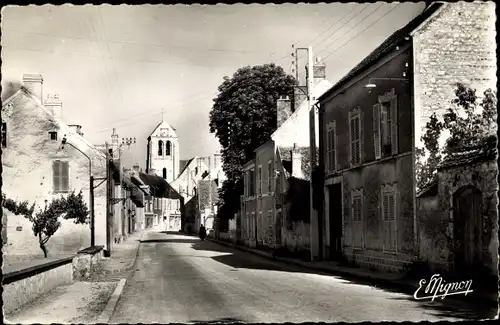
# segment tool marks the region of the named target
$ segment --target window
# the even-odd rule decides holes
[[[195,167],[195,177],[198,173],[198,167]]]
[[[69,164],[67,161],[55,160],[53,163],[53,182],[54,192],[58,193],[61,192],[69,192]]]
[[[166,143],[166,156],[170,156],[171,154],[171,143],[172,142],[168,141]]]
[[[164,141],[160,140],[158,142],[158,156],[162,156],[163,154],[163,142]]]
[[[255,194],[255,173],[253,169],[249,171],[249,196],[254,196]]]
[[[361,115],[359,111],[355,112],[349,112],[349,122],[350,144],[350,159],[351,165],[357,165],[361,163]]]
[[[7,124],[6,122],[2,122],[1,130],[1,134],[2,146],[3,148],[7,147]]]
[[[352,242],[354,247],[364,247],[364,239],[363,216],[363,192],[360,188],[360,190],[355,190],[351,192],[351,208],[352,230]]]
[[[394,89],[382,96],[379,96],[379,102],[373,106],[373,119],[374,137],[375,158],[378,159],[398,154],[398,129],[397,122],[398,111],[397,98]]]
[[[167,177],[167,169],[165,168],[164,167],[162,173],[163,171],[163,179],[166,179]]]
[[[259,166],[258,169],[258,185],[257,183],[258,189],[258,194],[262,194],[262,180],[263,182],[262,175],[262,166]]]
[[[273,184],[273,171],[272,160],[271,160],[269,161],[268,162],[268,192],[271,193],[273,189],[272,182]]]
[[[55,141],[57,141],[57,132],[53,131],[51,131],[50,133],[49,131],[49,136],[50,140]]]
[[[384,250],[389,251],[397,251],[397,234],[396,205],[396,191],[394,185],[390,186],[386,185],[382,187],[381,199],[382,198],[381,210],[384,231],[383,242],[383,246]]]
[[[330,174],[331,173],[336,171],[336,125],[335,121],[332,122],[327,124],[327,170]]]

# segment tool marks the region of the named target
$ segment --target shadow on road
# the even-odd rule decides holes
[[[377,281],[369,280],[352,276],[334,275],[328,273],[312,270],[308,268],[288,264],[278,261],[274,261],[264,257],[254,255],[254,254],[208,241],[199,241],[191,245],[194,250],[201,250],[222,253],[232,253],[224,255],[213,256],[212,259],[236,269],[251,269],[275,271],[310,274],[316,274],[326,276],[334,276],[348,284],[361,285],[366,285],[377,288],[386,292],[402,294],[406,294],[406,297],[395,297],[390,299],[414,301],[413,293],[395,286],[391,286],[385,283],[378,283]],[[444,298],[446,300],[424,301],[418,301],[429,313],[445,317],[456,317],[466,319],[488,319],[497,316],[497,309],[489,307],[481,307],[472,302],[469,304]],[[417,281],[414,288],[418,288]]]
[[[492,319],[498,315],[498,308],[493,306],[486,306],[478,304],[471,300],[470,304],[460,301],[452,300],[446,297],[443,299],[438,298],[432,302],[430,299],[427,301],[419,301],[419,304],[426,309],[428,313],[438,317],[455,317],[463,319],[473,320]],[[396,300],[407,301],[414,300],[413,296],[409,296],[407,297],[394,297],[390,299]]]
[[[141,243],[178,243],[191,244],[200,242],[200,240],[198,239],[179,238],[169,239],[163,239],[159,238],[161,239],[153,239],[141,240]]]
[[[160,231],[159,233],[167,234],[172,235],[186,235],[178,231]]]

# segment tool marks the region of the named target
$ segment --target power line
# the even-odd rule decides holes
[[[321,50],[320,50],[316,53],[318,54],[324,51],[332,46],[337,41],[348,34],[351,31],[356,27],[365,21],[364,20],[364,19],[372,14],[383,6],[383,4],[380,4],[380,5],[370,12],[365,16],[356,24],[353,26],[345,33],[333,41],[327,46]],[[367,8],[366,6],[365,9]]]
[[[325,59],[329,57],[331,55],[336,52],[349,43],[359,36],[365,31],[379,21],[386,16],[391,12],[395,10],[400,4],[397,4],[396,6],[389,10],[375,21],[359,33],[350,39],[335,50],[326,56]]]
[[[144,43],[131,41],[106,40],[107,43],[116,44],[125,44],[142,46],[147,47],[170,48],[178,48],[187,50],[192,51],[204,51],[225,52],[230,53],[253,54],[265,53],[268,54],[276,54],[275,52],[261,51],[239,50],[234,50],[215,48],[201,48],[168,44],[169,45],[164,45],[148,43]],[[67,36],[58,34],[52,34],[36,32],[18,31],[20,30],[8,29],[2,28],[3,31],[7,31],[15,33],[37,35],[56,38],[62,38],[80,40],[99,43],[99,39],[94,41],[88,38],[71,36]]]
[[[348,12],[348,13],[344,15],[335,23],[325,30],[315,38],[311,41],[307,43],[312,45],[314,42],[327,32],[337,25],[345,18],[356,9],[354,7],[353,9]],[[347,23],[351,20],[357,15],[359,15],[362,11],[366,9],[367,5],[364,5],[366,6],[362,9],[355,15],[349,20],[345,23]],[[335,32],[333,34],[329,34],[325,39],[322,40],[325,41],[329,37],[335,33]],[[341,29],[337,29],[336,32],[340,30]],[[302,56],[297,59],[304,57]]]
[[[138,59],[119,58],[115,58],[116,61],[134,62],[153,64],[165,64],[183,66],[198,67],[211,68],[209,69],[218,68],[227,68],[227,66],[218,65],[212,66],[208,65],[196,64],[191,62],[171,61],[150,60]],[[6,45],[2,45],[2,49],[9,49],[18,50],[31,51],[43,53],[50,55],[57,54],[52,51],[19,47]],[[109,57],[71,52],[65,52],[59,51],[60,54],[64,54],[78,56],[89,57],[99,59],[110,59]]]

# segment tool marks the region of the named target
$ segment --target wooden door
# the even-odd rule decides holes
[[[455,253],[455,264],[456,268],[466,271],[473,265],[482,261],[482,221],[481,208],[482,194],[476,187],[469,186],[455,193],[454,200],[454,221]]]

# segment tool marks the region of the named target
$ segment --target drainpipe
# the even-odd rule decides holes
[[[150,166],[150,146],[151,138],[150,135],[147,139],[147,149],[146,166],[146,174],[149,174]]]

